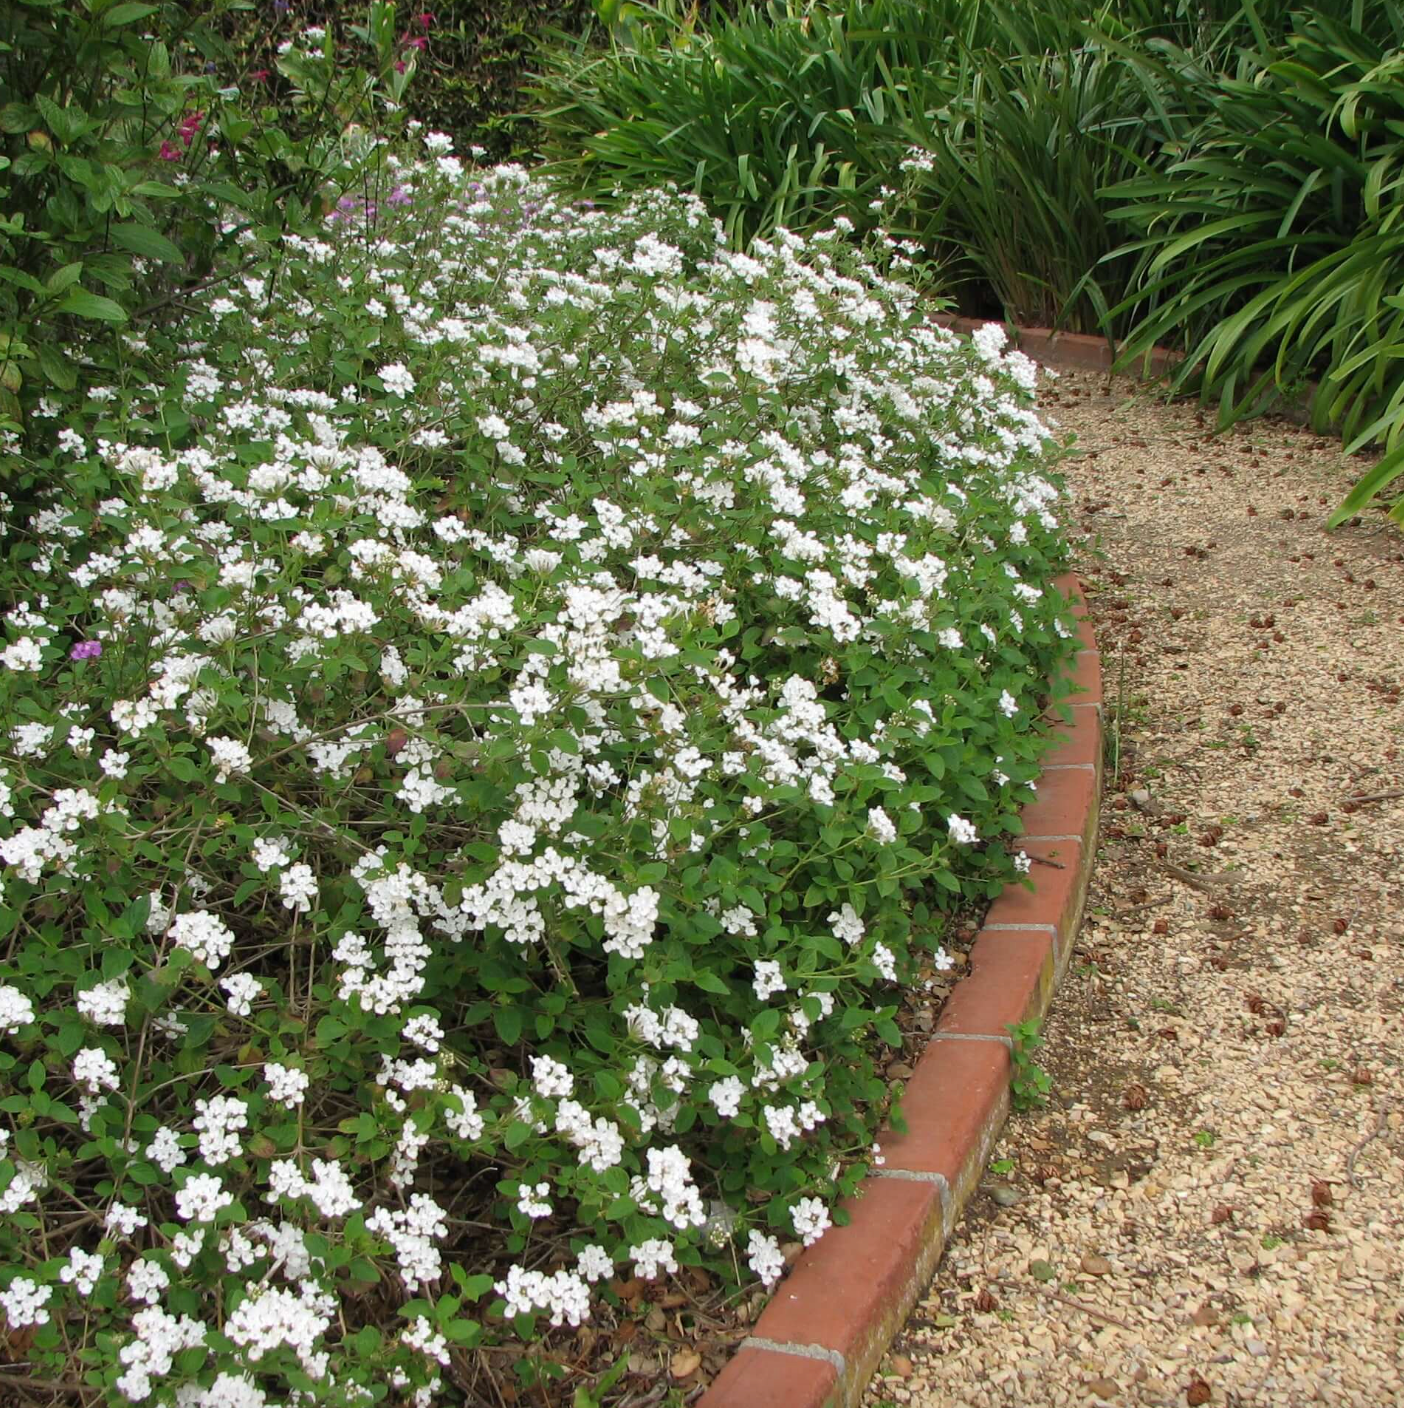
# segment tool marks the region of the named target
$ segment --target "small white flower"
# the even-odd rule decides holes
[[[307,1091],[310,1087],[310,1078],[303,1070],[268,1061],[264,1067],[264,1076],[269,1084],[269,1099],[288,1108],[294,1108],[303,1103]]]
[[[242,972],[229,975],[220,980],[220,985],[228,994],[228,1010],[233,1015],[246,1017],[252,1014],[252,1004],[263,990],[262,981],[250,974]]]
[[[613,1275],[614,1263],[602,1246],[591,1244],[583,1248],[577,1257],[577,1272],[586,1280],[592,1283]]]
[[[35,1013],[32,1001],[18,989],[8,984],[0,984],[0,1030],[9,1035],[15,1034],[21,1026],[29,1025],[35,1021]]]
[[[283,871],[279,882],[283,906],[298,913],[309,913],[318,895],[318,885],[310,866],[300,863],[291,866]]]
[[[756,963],[752,987],[758,1001],[765,1002],[776,993],[786,991],[787,985],[779,963],[771,960],[761,960]]]
[[[714,1083],[710,1088],[708,1098],[722,1118],[733,1118],[738,1112],[747,1087],[736,1077],[732,1076]]]
[[[567,1068],[561,1063],[548,1056],[531,1057],[533,1077],[533,1086],[537,1094],[543,1098],[553,1098],[568,1097],[574,1092],[574,1078]]]
[[[73,1061],[72,1076],[75,1083],[82,1087],[91,1095],[96,1096],[105,1090],[116,1090],[119,1084],[118,1069],[115,1062],[102,1049],[93,1047],[80,1050]]]
[[[676,1274],[679,1269],[673,1245],[666,1240],[650,1239],[629,1248],[629,1258],[634,1261],[636,1275],[645,1280],[653,1280],[663,1273]]]
[[[777,1239],[753,1228],[748,1234],[747,1261],[753,1273],[768,1287],[775,1285],[784,1271],[784,1258]]]
[[[518,1210],[534,1220],[552,1215],[552,1206],[549,1200],[550,1186],[548,1182],[539,1182],[534,1187],[524,1183],[520,1185],[517,1204]]]
[[[234,1199],[232,1194],[225,1190],[220,1179],[214,1174],[195,1174],[175,1193],[175,1208],[177,1216],[183,1221],[207,1222],[213,1220],[221,1209],[232,1205]]]
[[[828,1209],[820,1199],[813,1197],[804,1197],[797,1200],[791,1211],[794,1230],[806,1246],[810,1246],[819,1240],[832,1224]]]
[[[381,367],[378,374],[387,392],[405,399],[415,390],[416,384],[415,379],[402,363],[395,362]]]
[[[207,745],[218,770],[216,780],[219,784],[226,781],[233,772],[247,773],[252,765],[252,757],[247,747],[233,738],[218,737],[209,739]]]
[[[830,913],[827,918],[833,934],[847,945],[851,946],[861,941],[866,931],[861,918],[850,903],[845,902],[838,911]]]
[[[50,1323],[50,1312],[45,1308],[53,1293],[51,1286],[40,1286],[35,1280],[18,1275],[0,1295],[0,1304],[6,1311],[9,1327],[14,1331],[31,1325],[38,1326]]]
[[[75,1001],[80,1014],[97,1025],[120,1026],[124,1024],[126,1008],[130,1000],[131,990],[124,977],[108,981],[76,994]]]
[[[91,1294],[103,1274],[104,1260],[100,1254],[87,1252],[75,1244],[69,1251],[69,1261],[59,1269],[59,1279],[66,1284],[72,1284],[78,1295],[86,1297]]]
[[[153,1306],[160,1298],[163,1291],[169,1287],[170,1282],[168,1274],[157,1262],[149,1260],[137,1260],[129,1269],[127,1278],[128,1290],[133,1300]]]

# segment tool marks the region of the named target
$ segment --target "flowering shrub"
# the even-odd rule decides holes
[[[969,344],[925,322],[915,297],[833,233],[730,253],[694,199],[648,194],[609,214],[575,206],[519,169],[466,170],[433,135],[415,163],[388,157],[397,197],[334,211],[319,238],[239,236],[245,272],[203,295],[153,377],[139,365],[80,399],[46,401],[53,451],[22,470],[58,486],[35,514],[9,525],[0,680],[0,939],[0,1304],[38,1374],[78,1373],[112,1402],[238,1405],[432,1400],[454,1355],[495,1338],[583,1320],[614,1274],[654,1277],[704,1262],[777,1279],[783,1240],[816,1241],[863,1170],[884,1085],[869,1052],[896,1040],[894,983],[944,959],[939,905],[994,894],[1019,868],[1006,845],[1035,775],[1047,678],[1071,645],[1062,600],[1043,586],[1063,561],[1028,364],[992,328]]]

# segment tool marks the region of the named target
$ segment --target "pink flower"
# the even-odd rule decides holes
[[[158,155],[161,161],[180,161],[183,154],[182,149],[171,142],[167,140],[162,142]]]
[[[435,17],[433,13],[425,11],[414,16],[415,23],[425,32],[427,33],[433,24]]]
[[[201,109],[186,115],[182,121],[178,130],[178,134],[187,148],[190,146],[192,139],[197,132],[205,115]]]

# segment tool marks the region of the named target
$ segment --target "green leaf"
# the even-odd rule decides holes
[[[499,1039],[510,1046],[516,1044],[520,1039],[523,1027],[523,1014],[519,1008],[509,1006],[495,1008],[493,1014],[493,1023]]]
[[[81,289],[75,288],[69,291],[56,309],[58,313],[95,320],[119,323],[127,321],[127,313],[115,300],[100,295],[96,295]]]
[[[108,232],[112,243],[139,256],[169,263],[184,263],[184,257],[178,246],[168,238],[148,226],[129,222],[112,226]]]
[[[315,1033],[317,1045],[323,1047],[330,1045],[347,1032],[347,1025],[337,1018],[327,1015],[319,1019]]]
[[[57,296],[76,284],[83,272],[83,265],[81,261],[67,264],[55,271],[45,282],[45,290],[51,296]]]
[[[34,276],[12,266],[0,266],[0,279],[42,297],[45,293],[45,286]]]
[[[1342,502],[1328,517],[1326,527],[1334,529],[1358,512],[1397,478],[1404,474],[1404,442],[1387,454],[1370,470],[1360,477]]]
[[[45,124],[62,145],[68,145],[84,133],[91,124],[82,110],[61,107],[44,94],[36,94],[35,103]]]
[[[141,3],[136,0],[125,0],[103,13],[102,20],[104,27],[113,28],[132,23],[145,18],[157,11],[159,7],[155,4]]]
[[[453,1269],[456,1273],[454,1277],[457,1287],[465,1300],[476,1302],[493,1287],[494,1279],[490,1274],[471,1275],[466,1273],[458,1274],[461,1270],[456,1264]]]
[[[52,344],[45,342],[38,347],[37,357],[41,371],[47,380],[58,389],[65,391],[72,391],[77,385],[77,371]]]
[[[140,182],[131,188],[132,195],[144,198],[172,199],[181,196],[180,188],[161,182],[148,179]]]

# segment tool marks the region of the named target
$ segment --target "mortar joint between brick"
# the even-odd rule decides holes
[[[945,1175],[935,1172],[883,1166],[871,1169],[868,1176],[929,1184],[937,1188],[944,1206],[949,1197],[950,1191],[949,1183]]]
[[[1010,1037],[993,1034],[973,1033],[934,1032],[929,1039],[945,1041],[952,1040],[956,1041],[991,1042],[1001,1045],[1007,1050],[1012,1050],[1012,1042]]]
[[[820,1345],[773,1340],[767,1337],[752,1335],[742,1342],[740,1349],[752,1348],[771,1351],[796,1357],[827,1362],[833,1366],[842,1380],[847,1371],[846,1361],[840,1352]]]
[[[980,927],[985,930],[996,932],[1035,932],[1057,937],[1057,929],[1055,925],[1034,923],[988,923]]]

